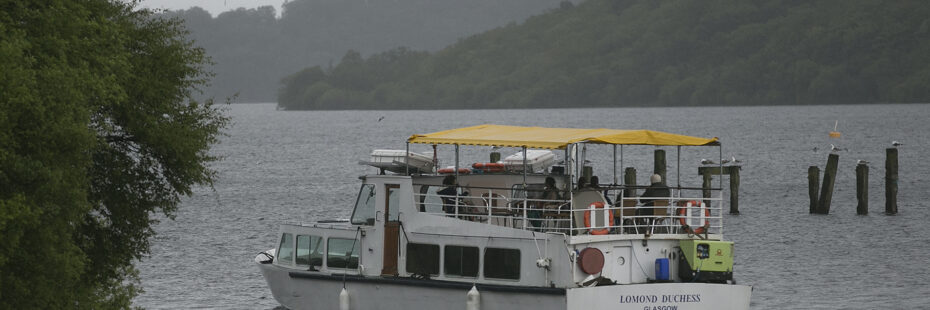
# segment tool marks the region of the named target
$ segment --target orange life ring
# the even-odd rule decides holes
[[[584,213],[584,224],[586,228],[591,228],[591,210],[590,210],[592,206],[597,209],[603,209],[605,206],[604,202],[595,202],[590,204],[588,209]],[[589,233],[592,235],[604,235],[609,233],[609,228],[605,227],[606,228],[593,229],[589,229]],[[610,219],[610,226],[615,226],[613,217],[608,214],[608,216]]]
[[[485,172],[503,172],[505,169],[505,165],[502,163],[475,163],[471,166],[474,168]]]
[[[694,208],[695,207],[704,209],[704,213],[705,217],[703,225],[696,228],[692,230],[694,234],[703,234],[708,226],[709,224],[708,219],[711,215],[710,214],[710,210],[699,201],[693,200],[688,202],[685,206],[678,209],[679,220],[681,225],[686,228],[690,230],[690,226],[687,224],[686,217],[688,217],[688,207]]]
[[[437,170],[437,173],[442,174],[452,174],[456,171],[455,170],[454,168],[442,168]],[[471,169],[467,168],[459,168],[458,174],[469,174],[471,173]]]

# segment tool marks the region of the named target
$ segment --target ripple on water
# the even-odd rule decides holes
[[[376,148],[404,148],[403,139],[408,135],[486,123],[564,127],[586,127],[641,128],[722,138],[724,157],[734,156],[746,160],[741,175],[740,216],[726,216],[726,237],[736,242],[735,278],[741,283],[753,285],[752,309],[877,309],[892,305],[902,308],[923,308],[930,303],[930,269],[924,266],[930,232],[925,225],[930,217],[930,191],[926,190],[930,162],[921,159],[930,149],[930,105],[869,105],[794,107],[658,108],[554,110],[400,111],[334,111],[290,112],[276,111],[274,104],[230,105],[234,125],[213,152],[225,159],[212,165],[219,173],[214,189],[200,188],[180,206],[175,221],[164,219],[157,225],[150,256],[138,264],[145,292],[135,300],[135,305],[151,309],[208,308],[234,309],[280,309],[252,260],[259,251],[275,247],[277,225],[286,220],[348,218],[357,190],[357,177],[369,171],[356,164]],[[830,216],[808,215],[807,166],[824,166],[830,142],[850,149],[842,154]],[[900,151],[899,215],[882,216],[884,205],[884,149],[892,139],[907,143]],[[859,159],[870,161],[870,215],[856,216],[854,164]],[[634,163],[638,171],[651,171],[652,148],[627,148],[625,166]],[[717,158],[717,149],[707,152],[687,147],[681,154],[684,163],[696,163],[702,158]],[[826,137],[838,118],[843,138],[834,141]],[[700,182],[686,164],[682,170],[683,182]],[[610,175],[610,164],[601,162],[594,168],[597,175]],[[463,151],[463,157],[484,158],[486,150]],[[413,145],[413,151],[427,151],[427,147]],[[646,183],[647,174],[641,173],[639,182]]]

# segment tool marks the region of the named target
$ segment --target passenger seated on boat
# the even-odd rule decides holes
[[[436,193],[442,198],[443,204],[443,209],[445,213],[452,214],[456,214],[456,197],[458,192],[456,182],[456,177],[453,175],[447,175],[443,180],[443,185],[446,187]],[[461,196],[466,196],[469,194],[465,191]],[[460,200],[458,204],[461,205],[465,205]]]
[[[561,203],[553,200],[561,200],[561,194],[556,185],[556,180],[552,177],[546,177],[543,190],[541,194],[537,199],[544,200],[542,201],[536,201],[533,205],[533,210],[527,211],[527,217],[531,218],[530,224],[535,227],[539,227],[543,224],[539,219],[544,218],[543,213],[550,211],[557,211]]]
[[[543,193],[541,199],[548,200],[558,200],[562,199],[561,194],[559,190],[556,185],[555,179],[552,177],[546,177],[545,181]],[[557,202],[548,201],[544,203],[544,208],[549,209],[553,209],[558,207],[559,203]]]
[[[590,183],[586,185],[589,189],[590,188],[598,190],[600,189],[599,182],[599,178],[596,176],[591,176],[590,179]]]
[[[657,174],[653,174],[650,179],[651,184],[641,196],[639,200],[643,207],[637,208],[636,215],[639,216],[655,216],[655,207],[668,205],[668,197],[670,197],[670,191],[663,181],[661,176]],[[649,225],[652,221],[647,221],[646,217],[639,220],[639,225]],[[649,199],[651,198],[666,198],[664,199]]]
[[[578,180],[576,186],[577,189],[582,189],[587,188],[587,184],[586,180],[582,175]]]
[[[608,190],[604,188],[599,185],[599,178],[596,176],[592,176],[590,179],[590,183],[587,187],[595,190],[600,191],[601,191],[604,196],[606,200],[608,205],[613,205],[613,202],[609,199]]]

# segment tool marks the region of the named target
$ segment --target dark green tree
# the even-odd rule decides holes
[[[208,62],[202,50],[192,45],[179,21],[158,18],[148,11],[135,9],[134,4],[108,0],[67,1],[57,0],[39,2],[1,0],[0,5],[0,309],[94,309],[127,308],[140,290],[133,263],[147,253],[157,213],[172,216],[182,196],[191,194],[191,186],[211,183],[214,174],[206,165],[217,158],[207,153],[228,120],[209,101],[197,102],[190,99],[210,75],[203,68]]]

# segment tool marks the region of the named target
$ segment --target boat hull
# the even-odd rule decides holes
[[[740,285],[693,283],[657,283],[648,284],[616,285],[566,289],[558,288],[484,285],[480,284],[476,286],[480,294],[480,309],[488,310],[541,309],[630,309],[691,310],[714,309],[748,309],[752,287]],[[344,285],[348,293],[350,309],[421,309],[462,308],[466,302],[466,294],[473,284],[466,282],[460,282],[387,277],[369,277],[330,275],[258,263],[276,301],[290,309],[338,309],[340,293]]]
[[[647,284],[601,286],[586,288],[575,288],[567,290],[567,309],[581,309],[590,310],[594,309],[651,310],[698,310],[729,309],[749,309],[752,287],[743,285],[700,283],[653,283]]]

